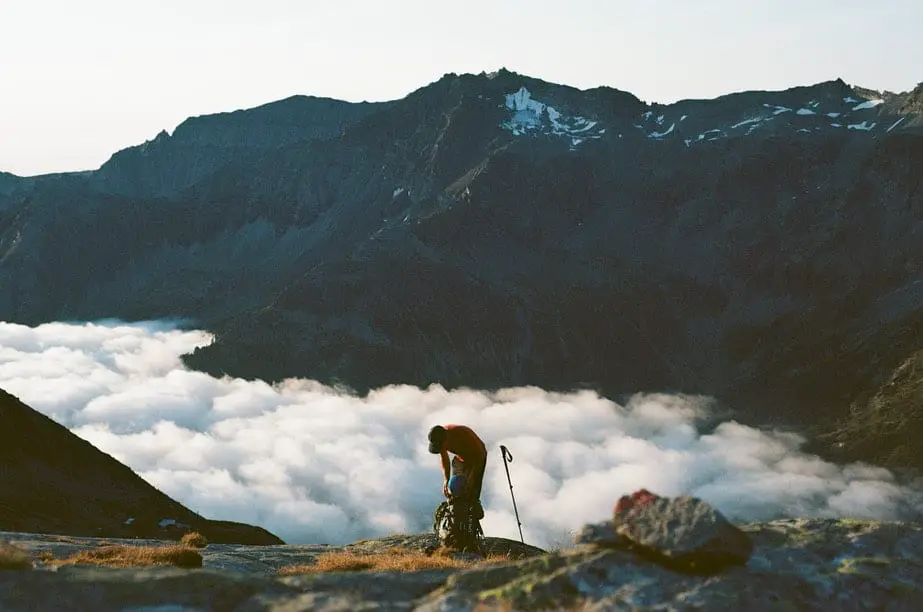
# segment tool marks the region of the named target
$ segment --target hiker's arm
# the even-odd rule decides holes
[[[448,452],[443,448],[440,454],[444,477],[443,493],[448,497],[448,482],[450,477],[451,471],[451,465],[449,457]]]

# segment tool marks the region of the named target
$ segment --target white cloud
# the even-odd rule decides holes
[[[307,380],[289,380],[274,387],[260,381],[213,377],[184,368],[178,356],[212,340],[206,332],[175,330],[161,323],[123,324],[109,321],[103,324],[47,324],[32,328],[0,322],[0,386],[126,464],[158,488],[206,517],[259,524],[291,543],[341,543],[398,532],[431,530],[432,512],[441,500],[441,477],[438,458],[426,452],[426,432],[434,423],[467,423],[481,434],[491,451],[483,494],[486,534],[518,539],[519,535],[499,446],[504,443],[515,456],[509,467],[526,541],[545,547],[566,542],[583,523],[608,518],[618,497],[641,487],[666,495],[689,493],[703,497],[736,521],[797,515],[896,518],[902,506],[915,503],[918,492],[899,486],[888,471],[864,466],[836,466],[799,451],[802,440],[793,434],[766,433],[729,421],[704,434],[697,429],[698,419],[709,416],[706,398],[639,393],[623,406],[590,392],[554,393],[535,388],[504,389],[496,393],[394,385],[359,397]]]

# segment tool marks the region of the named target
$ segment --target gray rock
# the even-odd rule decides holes
[[[195,607],[196,608],[176,605],[159,605],[157,606],[147,606],[123,608],[120,612],[205,612],[205,608]]]
[[[698,573],[712,573],[723,570],[728,566],[745,564],[752,553],[753,544],[749,536],[733,525],[717,510],[702,500],[688,495],[673,498],[659,497],[645,504],[635,506],[621,514],[616,512],[614,516],[615,533],[629,539],[638,552],[673,569]]]
[[[201,569],[155,568],[133,569],[65,567],[55,572],[39,567],[29,572],[0,572],[0,611],[15,612],[43,610],[146,612],[299,612],[309,610],[464,612],[495,610],[718,610],[858,612],[862,610],[906,611],[923,609],[923,527],[914,524],[845,520],[795,519],[740,526],[753,545],[748,563],[735,565],[718,574],[706,576],[674,571],[639,554],[635,547],[589,545],[507,562],[474,565],[468,568],[399,572],[340,572],[279,576],[277,568],[294,564],[310,564],[315,556],[331,550],[349,550],[364,554],[389,554],[395,547],[422,550],[430,545],[432,534],[404,535],[360,542],[344,547],[318,546],[210,546],[202,551],[206,567]],[[16,543],[34,553],[48,546],[53,538],[15,533]],[[532,554],[519,543],[488,538],[494,548]],[[72,545],[96,546],[91,538]],[[216,569],[218,565],[249,570]]]
[[[574,541],[575,546],[591,544],[606,546],[615,546],[624,544],[624,538],[615,533],[615,529],[614,522],[610,520],[599,523],[594,523],[586,524],[575,534]]]
[[[749,525],[740,529],[754,541],[750,564],[731,567],[719,574],[707,576],[678,572],[648,560],[629,549],[586,546],[505,566],[471,569],[452,576],[444,588],[430,596],[420,610],[493,610],[573,609],[588,610],[691,610],[817,611],[906,610],[923,609],[923,558],[917,554],[923,543],[921,526],[867,521],[801,519]]]
[[[93,612],[139,608],[174,608],[198,610],[230,609],[259,593],[270,593],[290,590],[283,584],[270,578],[227,572],[157,567],[138,569],[120,569],[77,567],[66,567],[55,572],[39,571],[20,573],[18,579],[11,578],[10,573],[0,576],[0,609],[11,612],[38,610],[66,610],[76,612]]]

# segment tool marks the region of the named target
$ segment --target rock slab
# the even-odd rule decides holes
[[[731,523],[716,509],[702,500],[692,496],[662,497],[642,489],[627,500],[623,498],[615,509],[613,523],[615,534],[624,538],[640,553],[672,569],[679,571],[707,574],[716,573],[730,566],[746,564],[753,551],[753,544],[749,536]]]
[[[418,571],[346,572],[282,576],[275,570],[294,563],[310,563],[310,558],[331,550],[388,554],[395,546],[421,550],[431,546],[432,534],[402,535],[337,547],[315,545],[265,546],[210,545],[201,551],[205,561],[203,569],[152,568],[123,570],[82,567],[0,571],[0,610],[7,612],[57,611],[180,612],[295,612],[311,610],[454,612],[533,610],[712,610],[854,612],[873,610],[896,612],[923,610],[923,526],[917,524],[828,519],[793,519],[739,526],[755,546],[746,565],[734,565],[717,574],[704,576],[674,571],[623,547],[588,545],[535,556],[518,542],[487,538],[493,548],[517,550],[524,559],[467,568]],[[92,540],[54,544],[49,536],[14,535],[15,543],[33,552],[60,546],[96,546]]]

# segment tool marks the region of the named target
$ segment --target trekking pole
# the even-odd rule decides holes
[[[507,461],[512,462],[513,460],[513,456],[505,445],[500,445],[500,448],[509,485],[514,509],[519,529],[520,537],[524,545],[524,541],[522,533],[522,525],[520,521],[517,508],[509,471]]]

